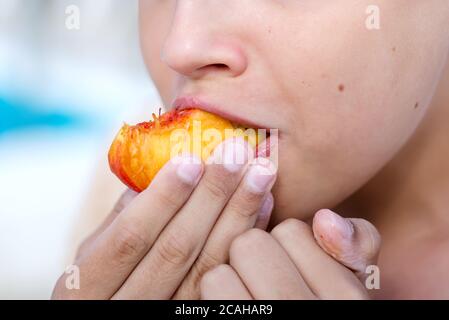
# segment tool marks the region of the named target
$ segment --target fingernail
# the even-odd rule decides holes
[[[344,218],[337,214],[329,210],[327,210],[328,217],[332,228],[336,229],[340,236],[345,239],[348,240],[352,239],[353,233],[354,233],[354,229],[353,225],[349,220]]]
[[[269,188],[272,184],[275,178],[276,170],[274,166],[270,161],[266,159],[268,162],[262,164],[259,160],[256,164],[252,164],[249,169],[246,175],[245,179],[246,185],[251,192],[256,193],[263,193],[267,192]]]
[[[232,172],[236,172],[240,170],[245,166],[249,159],[253,157],[252,149],[250,149],[244,139],[240,138],[233,138],[223,142],[220,146],[218,146],[214,152],[213,159],[213,164],[222,164],[227,171]]]
[[[182,181],[188,184],[192,185],[196,185],[201,175],[203,169],[201,161],[199,158],[193,155],[183,155],[172,160],[173,163],[177,164],[176,174]]]

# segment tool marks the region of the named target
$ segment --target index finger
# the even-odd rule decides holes
[[[181,159],[174,159],[162,168],[148,188],[133,199],[129,205],[125,208],[96,240],[84,255],[75,263],[80,269],[80,289],[69,294],[89,299],[108,299],[117,291],[135,267],[148,251],[165,226],[176,213],[189,197],[203,172],[203,166],[200,160],[192,156],[187,156]],[[64,296],[64,289],[61,284],[65,282],[63,276],[58,283],[55,297],[60,293]]]

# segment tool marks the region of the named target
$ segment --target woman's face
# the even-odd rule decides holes
[[[264,127],[279,129],[279,176],[274,192],[276,201],[275,220],[279,221],[289,217],[306,218],[320,208],[334,206],[346,198],[370,179],[398,150],[413,132],[426,110],[448,52],[449,4],[446,0],[376,0],[379,11],[372,11],[371,0],[154,0],[140,0],[140,24],[143,55],[155,83],[166,106],[171,106],[175,99],[184,97],[193,98],[213,106],[218,111]],[[374,29],[378,21],[381,29]]]

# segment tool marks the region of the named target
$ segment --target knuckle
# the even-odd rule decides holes
[[[156,196],[153,198],[157,199],[157,202],[159,207],[164,210],[168,210],[173,211],[178,209],[180,205],[179,201],[180,197],[178,192],[166,192],[158,191],[156,187],[154,190],[156,192]]]
[[[253,194],[249,192],[242,192],[235,195],[228,203],[228,207],[231,211],[240,216],[244,218],[249,218],[257,213],[263,198],[263,194]]]
[[[221,200],[226,199],[231,195],[231,191],[229,190],[228,189],[224,179],[220,179],[217,177],[213,175],[209,175],[204,177],[204,184],[210,196],[215,200]]]
[[[193,253],[194,249],[193,247],[183,234],[186,232],[169,232],[159,240],[157,248],[157,254],[161,264],[167,264],[172,265],[176,267],[180,267],[186,265],[189,261]]]
[[[200,255],[195,264],[194,265],[194,272],[196,276],[197,279],[199,279],[206,273],[222,263],[222,259],[221,259],[213,254],[203,251]]]
[[[278,225],[270,232],[276,237],[292,237],[313,236],[311,229],[306,223],[300,220],[292,218],[289,218]]]
[[[246,256],[249,252],[253,252],[255,250],[259,250],[267,240],[270,237],[268,233],[262,230],[253,228],[247,231],[235,238],[231,244],[230,249],[230,256],[231,260],[237,258],[241,256]]]
[[[130,223],[127,224],[123,223],[118,229],[118,232],[113,244],[115,249],[117,260],[126,262],[130,259],[134,260],[136,257],[140,257],[143,253],[147,251],[149,245],[143,236],[141,236],[137,228],[132,226],[134,225]]]

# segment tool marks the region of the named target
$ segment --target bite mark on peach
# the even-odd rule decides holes
[[[195,108],[177,109],[158,116],[153,113],[153,121],[143,122],[133,126],[124,124],[113,141],[108,154],[109,165],[113,173],[126,185],[137,192],[141,192],[148,187],[156,174],[171,158],[184,153],[192,153],[204,161],[208,159],[217,145],[226,139],[241,135],[254,147],[263,139],[255,129],[244,128],[214,114]]]

